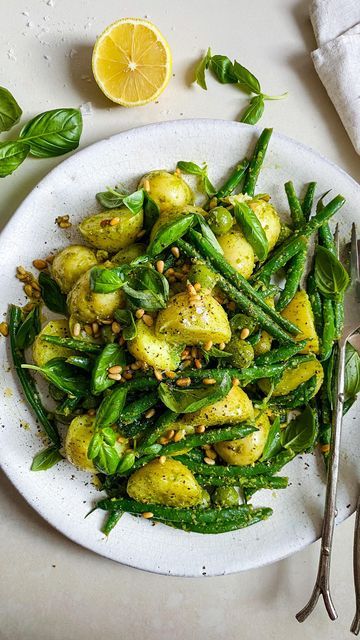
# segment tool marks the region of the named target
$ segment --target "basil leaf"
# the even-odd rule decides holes
[[[103,208],[110,209],[118,208],[122,205],[124,198],[129,194],[122,193],[115,188],[115,189],[108,188],[106,192],[100,192],[96,194],[96,198]]]
[[[222,255],[225,254],[217,239],[210,227],[206,222],[203,216],[199,214],[194,214],[198,223],[200,227],[201,233],[212,245],[216,250],[216,251]]]
[[[100,394],[116,382],[108,377],[108,369],[113,366],[117,365],[124,366],[125,364],[125,357],[124,350],[117,343],[111,343],[106,345],[95,361],[91,376],[91,382],[90,386],[92,395],[98,395]]]
[[[240,122],[254,125],[259,121],[263,114],[265,105],[263,97],[259,95],[251,99],[248,106],[244,111],[241,116]]]
[[[253,248],[256,255],[260,261],[265,260],[268,254],[269,248],[267,238],[259,220],[250,207],[245,203],[236,202],[234,205],[234,214],[237,222],[243,232],[246,239]]]
[[[29,145],[20,141],[13,142],[0,143],[0,178],[8,176],[14,172],[26,158],[30,151]]]
[[[203,176],[204,175],[204,171],[206,171],[206,167],[205,169],[196,164],[192,162],[182,161],[178,161],[177,164],[177,168],[178,168],[185,173],[193,175]]]
[[[149,266],[138,266],[128,275],[128,280],[124,285],[123,289],[128,301],[133,308],[142,308],[148,311],[154,311],[165,308],[169,295],[169,285],[165,276]]]
[[[345,399],[354,398],[360,391],[360,356],[358,352],[351,343],[347,342],[346,344],[345,365]]]
[[[216,348],[218,347],[213,346],[210,350],[206,351],[202,350],[202,352],[207,354],[211,357],[222,359],[220,358],[227,358],[231,356],[232,354],[223,350]]]
[[[41,295],[46,307],[55,313],[58,313],[62,315],[67,315],[66,295],[62,293],[56,281],[52,279],[48,272],[41,270],[38,280],[41,290]]]
[[[173,388],[166,383],[160,383],[158,390],[159,397],[163,403],[167,407],[172,411],[178,413],[190,413],[198,410],[206,406],[213,404],[227,395],[230,391],[232,382],[229,374],[224,372],[224,376],[220,383],[209,386],[205,386],[197,388],[189,388],[185,389]]]
[[[210,198],[215,195],[217,191],[206,174],[204,174],[202,179],[202,183],[203,189],[208,197]]]
[[[45,378],[59,389],[71,395],[77,396],[87,394],[89,385],[87,377],[79,373],[78,369],[70,365],[63,358],[54,358],[41,367],[35,365],[23,364],[22,368],[34,370],[42,374]]]
[[[275,419],[271,425],[268,434],[263,453],[261,457],[261,461],[265,461],[271,458],[281,451],[282,446],[281,443],[281,436],[280,419],[277,415]]]
[[[330,251],[324,247],[320,246],[317,246],[315,254],[315,266],[314,270],[315,280],[317,288],[324,297],[334,300],[337,300],[341,294],[345,293],[350,281],[349,276],[346,270],[336,256]]]
[[[15,99],[9,91],[5,88],[0,86],[0,133],[8,130],[12,128],[19,120],[22,114],[22,110]]]
[[[67,363],[77,367],[86,371],[90,371],[93,365],[94,360],[90,356],[82,355],[74,355],[67,358],[66,359]]]
[[[40,313],[40,308],[38,304],[29,312],[20,326],[16,334],[16,347],[22,351],[33,344],[34,340],[41,330]]]
[[[63,457],[60,453],[57,447],[51,446],[37,453],[33,460],[31,467],[31,471],[41,471],[46,470],[54,466],[55,464],[63,459]]]
[[[125,405],[127,391],[124,387],[119,385],[119,386],[106,396],[103,399],[96,413],[95,425],[95,429],[109,427],[117,422],[121,412]]]
[[[235,60],[233,66],[233,73],[238,83],[250,93],[261,94],[261,89],[259,81],[257,79],[250,71]]]
[[[89,460],[93,460],[98,456],[100,449],[102,445],[102,437],[101,433],[97,432],[95,432],[89,443],[87,452],[87,456]]]
[[[134,317],[132,312],[128,309],[117,309],[114,313],[114,317],[117,322],[119,322],[122,328],[122,336],[126,341],[131,340],[135,338],[137,334],[137,329]]]
[[[314,412],[308,405],[303,412],[288,424],[281,434],[281,443],[284,448],[292,450],[295,454],[304,452],[305,451],[313,446],[316,440],[317,434],[317,423]]]
[[[96,293],[111,293],[123,287],[128,269],[126,265],[124,266],[116,267],[109,269],[98,267],[93,267],[90,272],[90,289]]]
[[[100,448],[97,456],[95,460],[95,463],[98,468],[105,473],[110,475],[114,474],[120,461],[120,457],[118,452],[116,448],[103,442]]]
[[[20,140],[25,141],[30,145],[30,155],[41,158],[54,157],[70,152],[78,147],[83,125],[81,112],[77,109],[64,108],[44,112],[36,116],[23,127],[20,133]]]
[[[124,473],[133,467],[136,459],[135,455],[133,451],[129,451],[121,460],[117,468],[117,473],[120,474]]]
[[[147,231],[151,230],[151,229],[159,217],[160,213],[159,208],[155,201],[151,198],[147,192],[144,192],[144,206],[143,204],[144,212],[144,222],[143,226]]]
[[[207,88],[205,76],[205,72],[208,68],[211,60],[211,50],[209,47],[205,55],[197,66],[195,70],[195,81],[202,89],[207,90]]]
[[[129,195],[123,198],[123,204],[132,212],[130,213],[136,214],[140,212],[143,207],[144,199],[144,190],[140,189]]]
[[[227,56],[219,55],[215,55],[211,57],[211,68],[219,82],[223,84],[232,83],[237,83],[238,81],[237,75],[235,73],[233,64]]]
[[[194,214],[189,214],[183,215],[173,221],[166,223],[160,227],[157,233],[147,249],[147,253],[152,257],[156,256],[169,246],[185,235],[188,230],[193,224],[195,220]]]

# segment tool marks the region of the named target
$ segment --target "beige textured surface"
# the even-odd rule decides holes
[[[258,74],[266,91],[276,93],[289,89],[290,97],[281,103],[268,103],[262,123],[307,143],[340,165],[355,178],[359,178],[359,162],[338,117],[314,71],[309,53],[315,47],[305,2],[292,0],[213,1],[197,0],[190,15],[186,3],[137,0],[130,2],[70,0],[12,0],[11,5],[3,0],[0,5],[1,84],[13,91],[28,117],[44,109],[92,102],[93,113],[85,118],[82,146],[123,129],[154,121],[185,117],[235,118],[242,107],[241,97],[234,88],[209,83],[208,93],[186,85],[190,78],[190,64],[209,43],[215,52],[236,56]],[[334,598],[341,619],[330,624],[320,605],[310,621],[301,626],[293,619],[295,611],[304,604],[312,587],[319,547],[315,545],[296,556],[269,567],[236,576],[203,580],[168,578],[147,574],[120,566],[74,545],[45,524],[22,500],[6,479],[2,477],[0,491],[1,520],[0,525],[0,640],[77,640],[141,638],[178,640],[228,638],[245,640],[255,638],[339,640],[348,637],[354,602],[352,588],[351,553],[353,517],[337,529],[333,568]],[[147,16],[156,23],[168,38],[173,51],[175,76],[158,103],[130,111],[112,105],[100,93],[90,77],[89,62],[90,49],[95,37],[108,23],[123,15]],[[41,161],[29,160],[12,176],[1,182],[1,225],[6,221],[23,198],[59,159]]]

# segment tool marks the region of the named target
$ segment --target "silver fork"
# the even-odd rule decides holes
[[[316,582],[310,599],[306,606],[296,614],[297,621],[303,622],[315,608],[320,595],[322,595],[327,612],[331,620],[335,620],[338,616],[330,595],[330,565],[335,519],[337,514],[336,509],[336,500],[339,466],[339,462],[344,396],[345,368],[345,350],[347,339],[359,329],[360,305],[360,291],[359,255],[355,224],[352,224],[350,258],[350,268],[351,282],[344,299],[344,329],[342,335],[338,341],[338,366],[336,386],[336,402],[333,414],[328,473],[326,491],[325,507],[321,538],[321,548]],[[338,248],[338,228],[335,235]]]

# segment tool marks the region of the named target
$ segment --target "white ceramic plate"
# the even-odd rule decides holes
[[[300,456],[284,469],[291,483],[288,489],[273,494],[268,491],[259,492],[254,499],[254,504],[271,506],[275,512],[269,520],[244,530],[220,535],[189,534],[125,514],[107,540],[100,531],[104,513],[95,512],[88,519],[83,518],[99,495],[93,486],[89,475],[78,471],[65,461],[46,472],[29,472],[32,457],[43,445],[33,416],[23,400],[6,351],[5,340],[1,340],[1,426],[0,461],[6,473],[23,496],[47,521],[72,540],[118,562],[153,572],[183,576],[221,575],[261,566],[276,561],[305,547],[319,536],[324,498],[324,478],[322,461],[313,455]],[[121,133],[92,145],[68,158],[46,176],[24,201],[1,235],[0,280],[1,307],[4,311],[9,302],[24,303],[20,282],[14,279],[15,267],[20,264],[30,268],[33,259],[47,254],[76,239],[76,230],[69,234],[58,229],[54,222],[56,216],[69,213],[73,222],[98,209],[94,194],[120,181],[132,189],[141,175],[153,169],[162,168],[174,170],[177,160],[208,161],[212,180],[218,185],[238,161],[250,152],[259,133],[254,127],[224,121],[190,120],[156,124]],[[348,236],[350,223],[359,213],[359,186],[343,171],[310,149],[274,132],[258,185],[258,192],[269,192],[279,212],[286,211],[283,183],[292,178],[298,190],[311,180],[318,181],[318,195],[330,188],[346,197],[347,203],[338,216],[343,236]],[[358,457],[360,434],[353,407],[345,419],[338,500],[338,522],[350,515],[355,506],[359,481]],[[30,425],[29,430],[21,426],[22,420]]]

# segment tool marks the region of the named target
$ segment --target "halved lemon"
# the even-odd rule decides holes
[[[172,67],[172,60],[170,48],[166,40],[157,28],[150,21],[134,18],[124,18],[112,24],[98,37],[93,50],[92,67],[95,79],[100,88],[107,97],[117,103],[127,107],[142,105],[155,100],[165,88],[170,79]]]

